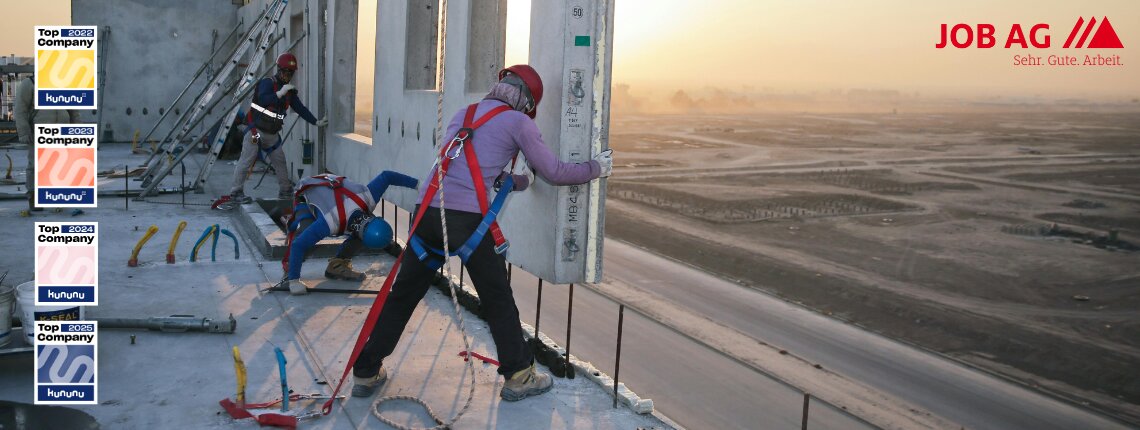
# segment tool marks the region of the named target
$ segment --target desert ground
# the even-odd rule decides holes
[[[1062,397],[1136,420],[1140,414],[1140,281],[1140,112],[1011,112],[879,114],[622,115],[613,117],[610,145],[615,149],[615,172],[608,183],[607,234],[840,319]]]

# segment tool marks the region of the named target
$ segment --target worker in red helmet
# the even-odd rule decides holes
[[[259,156],[267,160],[277,177],[280,199],[288,199],[292,197],[293,185],[285,161],[285,157],[280,148],[283,143],[279,134],[283,126],[287,111],[291,108],[307,122],[318,127],[325,127],[329,121],[323,118],[319,120],[307,109],[298,96],[296,88],[291,82],[298,66],[297,58],[292,53],[283,53],[276,60],[277,71],[273,76],[262,79],[257,82],[247,115],[248,133],[244,139],[240,156],[234,172],[231,190],[228,199],[223,198],[217,206],[222,209],[232,209],[238,205],[251,203],[252,199],[244,193],[244,183],[248,176],[251,167]]]
[[[354,381],[353,396],[368,397],[387,379],[382,360],[392,353],[416,306],[424,296],[443,257],[437,254],[443,246],[442,216],[446,216],[448,248],[460,257],[480,298],[483,317],[487,320],[496,348],[500,365],[498,372],[507,378],[499,396],[508,402],[547,392],[553,385],[552,376],[535,370],[533,353],[525,342],[505,263],[505,242],[501,243],[492,217],[501,201],[497,196],[489,211],[486,191],[501,182],[514,183],[510,190],[523,191],[530,185],[532,171],[553,185],[576,185],[609,175],[612,169],[612,159],[608,150],[583,163],[562,162],[543,142],[541,134],[533,119],[543,94],[542,79],[529,65],[517,65],[502,70],[496,83],[482,100],[459,111],[452,118],[442,142],[442,155],[450,159],[441,187],[447,196],[441,211],[440,196],[431,186],[420,187],[420,203],[416,209],[427,206],[406,250],[416,255],[405,257],[369,338],[353,366]],[[523,175],[515,175],[513,169],[503,172],[520,151],[526,158]],[[428,175],[429,182],[435,178],[441,162]]]

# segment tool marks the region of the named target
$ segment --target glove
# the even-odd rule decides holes
[[[290,294],[295,295],[304,295],[308,293],[307,289],[307,285],[302,281],[298,279],[291,279],[287,281],[290,293]]]
[[[284,84],[276,93],[276,94],[279,99],[285,97],[286,94],[291,91],[295,90],[295,86],[291,84]]]
[[[315,126],[320,127],[325,127],[328,125],[329,121],[326,116],[322,118],[317,120],[315,124]]]
[[[601,172],[599,177],[609,177],[612,173],[612,167],[613,163],[612,154],[612,149],[608,149],[592,157],[597,162],[601,168]]]
[[[534,183],[535,179],[535,175],[533,171],[529,166],[525,166],[523,169],[522,175],[516,175],[515,179],[516,184],[513,191],[522,191],[526,189],[529,185]],[[520,177],[525,177],[525,183]]]

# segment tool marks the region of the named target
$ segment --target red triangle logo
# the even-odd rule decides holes
[[[1101,25],[1093,37],[1087,48],[1123,48],[1123,46],[1107,17],[1105,17]]]

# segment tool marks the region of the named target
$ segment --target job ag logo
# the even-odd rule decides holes
[[[998,28],[992,24],[984,23],[972,25],[964,23],[952,24],[940,24],[940,40],[935,44],[935,48],[940,49],[951,47],[960,49],[973,48],[988,49],[998,46]],[[1105,17],[1100,22],[1094,16],[1086,22],[1084,17],[1080,17],[1066,38],[1063,49],[1121,49],[1123,45],[1109,19]],[[1023,25],[1015,23],[1005,33],[1003,48],[1008,49],[1015,47],[1025,49],[1047,49],[1052,47],[1051,26],[1047,23],[1038,23],[1028,27],[1028,32]],[[1051,66],[1123,66],[1120,55],[1103,56],[1099,53],[1094,55],[1084,55],[1084,61],[1080,62],[1078,57],[1069,55],[1049,55],[1047,64]],[[1042,66],[1041,57],[1029,54],[1014,56],[1014,65]]]

